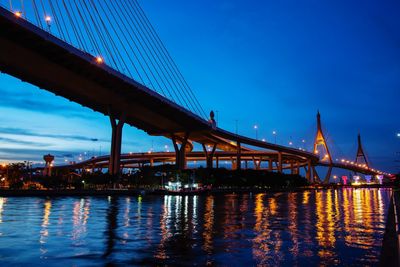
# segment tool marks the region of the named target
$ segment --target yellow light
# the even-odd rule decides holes
[[[343,159],[341,159],[341,162],[345,162],[345,160]]]
[[[324,158],[329,158],[329,155],[327,154],[325,154]]]
[[[99,64],[101,64],[105,61],[104,60],[101,56],[97,56],[96,58],[96,62]]]
[[[315,150],[314,153],[317,154],[320,152],[317,150]]]
[[[15,16],[19,18],[22,17],[22,12],[18,11],[17,11],[13,14],[15,14]]]

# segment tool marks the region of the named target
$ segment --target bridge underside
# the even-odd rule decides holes
[[[171,133],[205,130],[210,128],[208,122],[196,115],[128,77],[102,64],[96,63],[95,57],[77,49],[24,20],[18,18],[3,8],[0,8],[0,70],[25,81],[106,115],[112,115],[118,119],[125,117],[126,123],[143,130],[152,135],[167,135]]]

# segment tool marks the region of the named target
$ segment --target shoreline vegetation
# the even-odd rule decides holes
[[[370,188],[385,187],[391,187],[398,182],[381,185],[377,184],[343,185],[337,183],[325,184],[316,183],[311,185],[302,175],[271,172],[267,170],[257,170],[251,169],[233,170],[222,168],[209,169],[200,167],[196,169],[190,169],[182,171],[176,170],[174,165],[165,165],[153,167],[146,166],[140,169],[132,169],[118,177],[114,177],[95,169],[69,170],[53,170],[52,176],[45,176],[39,171],[27,168],[24,164],[14,164],[0,172],[1,179],[0,188],[0,196],[80,196],[113,195],[142,195],[146,194],[161,195],[190,195],[199,194],[238,193],[286,192],[347,187],[355,188],[362,187]],[[166,185],[178,182],[183,185],[195,184],[199,190],[184,189],[177,192],[165,190]]]

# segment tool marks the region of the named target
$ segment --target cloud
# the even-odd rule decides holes
[[[70,158],[78,156],[79,152],[64,151],[58,150],[50,150],[43,148],[44,149],[36,148],[29,149],[23,148],[0,148],[0,160],[13,161],[24,161],[28,160],[36,162],[43,162],[43,155],[47,154],[51,154],[55,156],[55,160],[58,161],[62,160],[65,158]]]
[[[22,145],[40,146],[49,146],[49,144],[45,143],[36,142],[32,141],[27,141],[11,138],[0,137],[0,142],[2,141],[4,142],[17,144]]]
[[[86,119],[92,119],[96,112],[91,113],[76,104],[68,103],[61,103],[67,101],[66,99],[49,95],[49,93],[45,93],[35,94],[33,92],[38,89],[33,88],[31,93],[24,89],[18,89],[11,91],[9,89],[5,89],[3,84],[3,88],[0,88],[0,91],[2,96],[0,99],[0,106],[44,113],[49,114],[53,114],[69,118],[74,117]]]
[[[54,134],[49,134],[37,133],[27,129],[18,128],[0,127],[0,134],[9,134],[26,136],[51,138],[69,140],[87,141],[96,142],[109,142],[109,140],[104,139],[94,138],[80,135],[76,135]]]

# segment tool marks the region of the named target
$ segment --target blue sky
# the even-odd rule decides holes
[[[155,27],[206,111],[218,111],[219,126],[235,132],[235,119],[240,133],[254,138],[253,124],[259,125],[258,136],[273,142],[272,131],[276,129],[278,142],[287,145],[290,140],[298,147],[305,138],[307,147],[311,147],[316,125],[315,116],[318,108],[322,115],[323,124],[334,157],[355,157],[357,132],[361,133],[365,149],[373,166],[392,172],[396,171],[396,152],[400,152],[400,139],[395,136],[400,130],[398,103],[400,95],[400,3],[396,1],[308,1],[248,1],[241,0],[221,1],[189,1],[179,0],[163,1],[148,0],[140,2]],[[0,113],[0,161],[11,160],[39,160],[44,153],[54,153],[59,160],[83,153],[91,154],[106,153],[109,148],[110,131],[109,118],[1,73],[0,78]],[[149,137],[140,130],[128,126],[124,128],[123,151],[147,151],[153,146],[154,150],[163,150],[166,143],[171,147],[170,141],[162,138]]]

